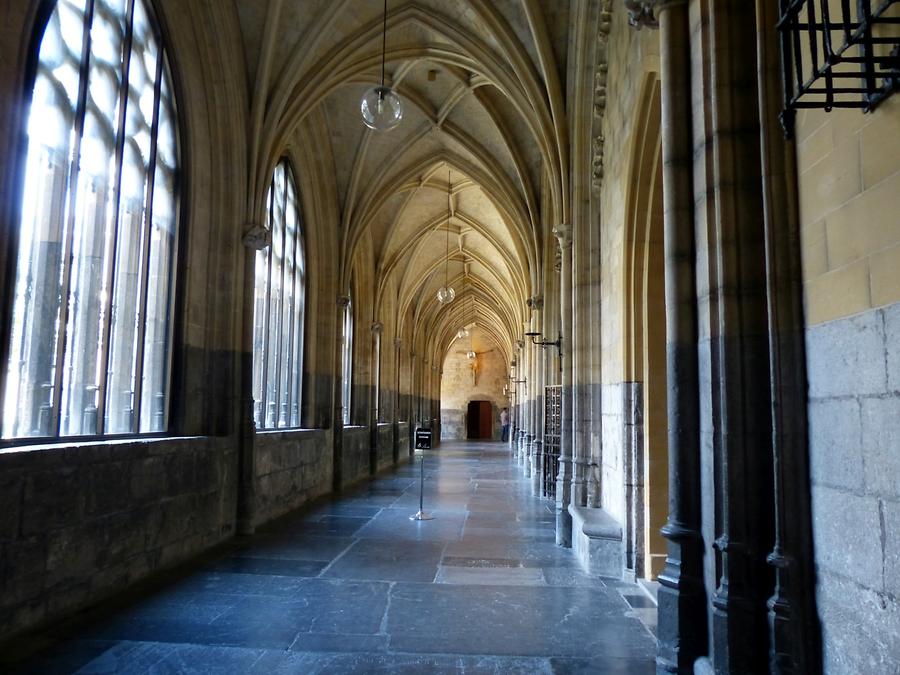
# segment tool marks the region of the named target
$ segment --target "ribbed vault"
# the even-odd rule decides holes
[[[387,19],[387,80],[404,99],[404,119],[399,127],[387,133],[370,132],[361,122],[358,105],[363,92],[380,78],[383,7],[381,0],[242,0],[237,3],[245,42],[251,95],[251,222],[259,220],[269,173],[307,117],[316,110],[327,120],[328,137],[319,139],[330,155],[340,210],[340,287],[350,290],[363,266],[373,267],[373,320],[389,325],[391,334],[427,342],[431,363],[441,363],[460,328],[477,324],[509,361],[527,315],[526,300],[541,289],[547,233],[554,224],[567,220],[568,163],[563,91],[569,31],[569,2],[446,0],[390,1]],[[447,278],[458,298],[446,308],[435,301],[435,293]]]

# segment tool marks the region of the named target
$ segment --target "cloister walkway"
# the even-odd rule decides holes
[[[77,618],[40,636],[42,648],[15,668],[24,672],[149,673],[576,673],[654,673],[655,638],[639,617],[654,613],[633,585],[582,574],[570,550],[555,546],[553,505],[535,497],[505,445],[497,443],[444,443],[426,458],[425,504],[436,519],[420,523],[408,520],[418,507],[418,463],[405,465],[337,498],[286,517],[155,584],[151,591]]]

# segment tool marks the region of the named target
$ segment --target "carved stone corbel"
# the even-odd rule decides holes
[[[644,27],[651,28],[658,28],[658,22],[654,10],[659,3],[653,0],[623,0],[629,15],[629,24],[636,29],[639,30]]]
[[[246,229],[242,238],[242,242],[245,247],[258,251],[266,248],[271,245],[272,235],[271,231],[259,224],[247,223]]]

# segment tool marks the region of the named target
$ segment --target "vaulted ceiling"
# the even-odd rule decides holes
[[[570,37],[570,0],[389,0],[387,19],[387,83],[401,95],[405,112],[400,126],[388,132],[371,132],[362,123],[359,104],[364,91],[381,80],[383,0],[237,0],[244,37],[252,102],[253,181],[262,187],[292,133],[313,110],[323,112],[331,138],[321,138],[331,152],[342,221],[341,282],[347,284],[356,259],[374,266],[376,307],[391,293],[399,323],[414,317],[416,326],[435,335],[445,351],[459,328],[476,323],[509,355],[525,316],[525,300],[541,286],[541,263],[549,227],[567,218],[567,127],[564,96]],[[434,297],[447,276],[457,294],[455,302],[443,307]]]

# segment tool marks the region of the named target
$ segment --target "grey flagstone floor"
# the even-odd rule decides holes
[[[425,507],[436,519],[417,523],[408,518],[418,510],[419,463],[405,465],[337,498],[318,503],[274,523],[160,579],[142,593],[105,606],[21,642],[22,654],[5,656],[7,671],[30,673],[558,673],[654,674],[655,608],[634,584],[583,574],[571,551],[554,545],[554,504],[536,497],[505,444],[481,442],[446,443],[426,456]]]

